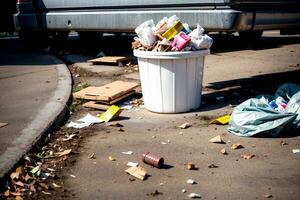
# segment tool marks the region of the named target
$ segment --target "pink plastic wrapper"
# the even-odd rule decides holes
[[[174,47],[179,51],[180,51],[185,48],[186,45],[190,42],[191,38],[183,32],[181,32],[174,37],[174,42],[173,40],[172,45],[173,49]]]

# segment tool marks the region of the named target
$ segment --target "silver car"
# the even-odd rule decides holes
[[[187,23],[193,28],[198,23],[205,28],[206,31],[231,32],[239,32],[241,36],[252,37],[260,37],[263,30],[272,30],[276,29],[288,31],[300,28],[300,0],[173,0],[169,1],[163,0],[142,0],[138,1],[130,0],[33,0],[17,0],[17,7],[18,13],[14,14],[15,27],[17,31],[32,36],[36,33],[65,33],[71,31],[78,31],[81,37],[90,37],[96,33],[103,32],[132,32],[136,26],[147,20],[152,19],[157,22],[162,18],[166,16],[177,15],[183,21]]]

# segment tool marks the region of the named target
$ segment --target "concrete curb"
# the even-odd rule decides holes
[[[0,159],[1,166],[0,173],[0,178],[4,177],[6,174],[22,157],[25,154],[31,149],[33,145],[37,143],[44,133],[45,133],[54,125],[60,123],[66,113],[66,105],[69,99],[71,94],[72,84],[72,80],[71,75],[66,65],[55,57],[48,54],[50,60],[56,65],[56,67],[58,74],[58,82],[57,87],[50,99],[40,111],[30,124],[21,131],[21,136],[16,139],[9,148],[5,151]]]

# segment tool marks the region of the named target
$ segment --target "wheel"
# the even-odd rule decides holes
[[[99,32],[78,32],[78,34],[80,38],[81,41],[87,43],[94,44],[92,43],[98,42],[100,41],[103,35],[103,33]]]
[[[260,39],[263,33],[263,31],[261,30],[259,31],[251,31],[239,32],[239,35],[242,40],[247,42],[251,42],[256,41]]]

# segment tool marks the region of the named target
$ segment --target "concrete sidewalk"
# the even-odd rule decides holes
[[[62,117],[66,109],[66,104],[70,96],[72,83],[70,73],[65,65],[59,60],[52,56],[48,55],[31,54],[22,52],[17,50],[18,53],[10,53],[10,42],[1,40],[0,43],[6,45],[0,45],[0,90],[2,93],[0,96],[0,122],[8,123],[7,126],[0,128],[0,178],[22,157],[50,126],[55,122],[57,118]]]

